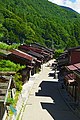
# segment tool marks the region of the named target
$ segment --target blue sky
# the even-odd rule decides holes
[[[49,1],[59,5],[65,6],[69,7],[73,9],[79,13],[80,13],[80,0],[47,0]]]
[[[69,1],[76,2],[76,0],[75,0],[71,0]]]

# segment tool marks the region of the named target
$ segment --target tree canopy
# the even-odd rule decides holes
[[[72,47],[77,46],[80,44],[80,14],[79,14],[73,10],[66,7],[62,7],[52,3],[47,0],[0,0],[0,41],[2,41],[8,43],[21,43],[25,42],[25,43],[29,44],[33,42],[38,42],[46,46],[51,48],[53,42],[55,48],[59,49]]]

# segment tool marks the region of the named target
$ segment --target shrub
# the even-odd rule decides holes
[[[16,72],[26,67],[24,66],[26,65],[20,66],[20,64],[14,64],[16,63],[9,61],[11,60],[1,60],[0,63],[0,71],[8,71],[6,72],[11,71],[15,71]]]
[[[55,54],[54,57],[56,58],[60,57],[58,56],[64,52],[64,50],[62,49],[57,49],[59,50],[55,50]]]
[[[16,73],[14,77],[14,78],[16,85],[16,89],[19,91],[23,90],[22,89],[22,75],[21,77],[20,73]]]

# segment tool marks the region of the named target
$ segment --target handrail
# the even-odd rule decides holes
[[[12,79],[12,75],[11,74],[8,87],[7,92],[5,97],[4,104],[5,106],[7,99],[8,95],[8,91],[9,91]]]

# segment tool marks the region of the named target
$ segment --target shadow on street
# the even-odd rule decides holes
[[[71,110],[70,110],[62,98],[59,91],[58,86],[58,82],[55,82],[54,78],[53,81],[42,81],[42,82],[39,87],[41,87],[41,90],[37,91],[39,92],[34,94],[37,96],[46,97],[50,97],[53,101],[53,103],[41,102],[42,109],[43,109],[47,110],[50,115],[51,115],[54,120],[78,120]]]

